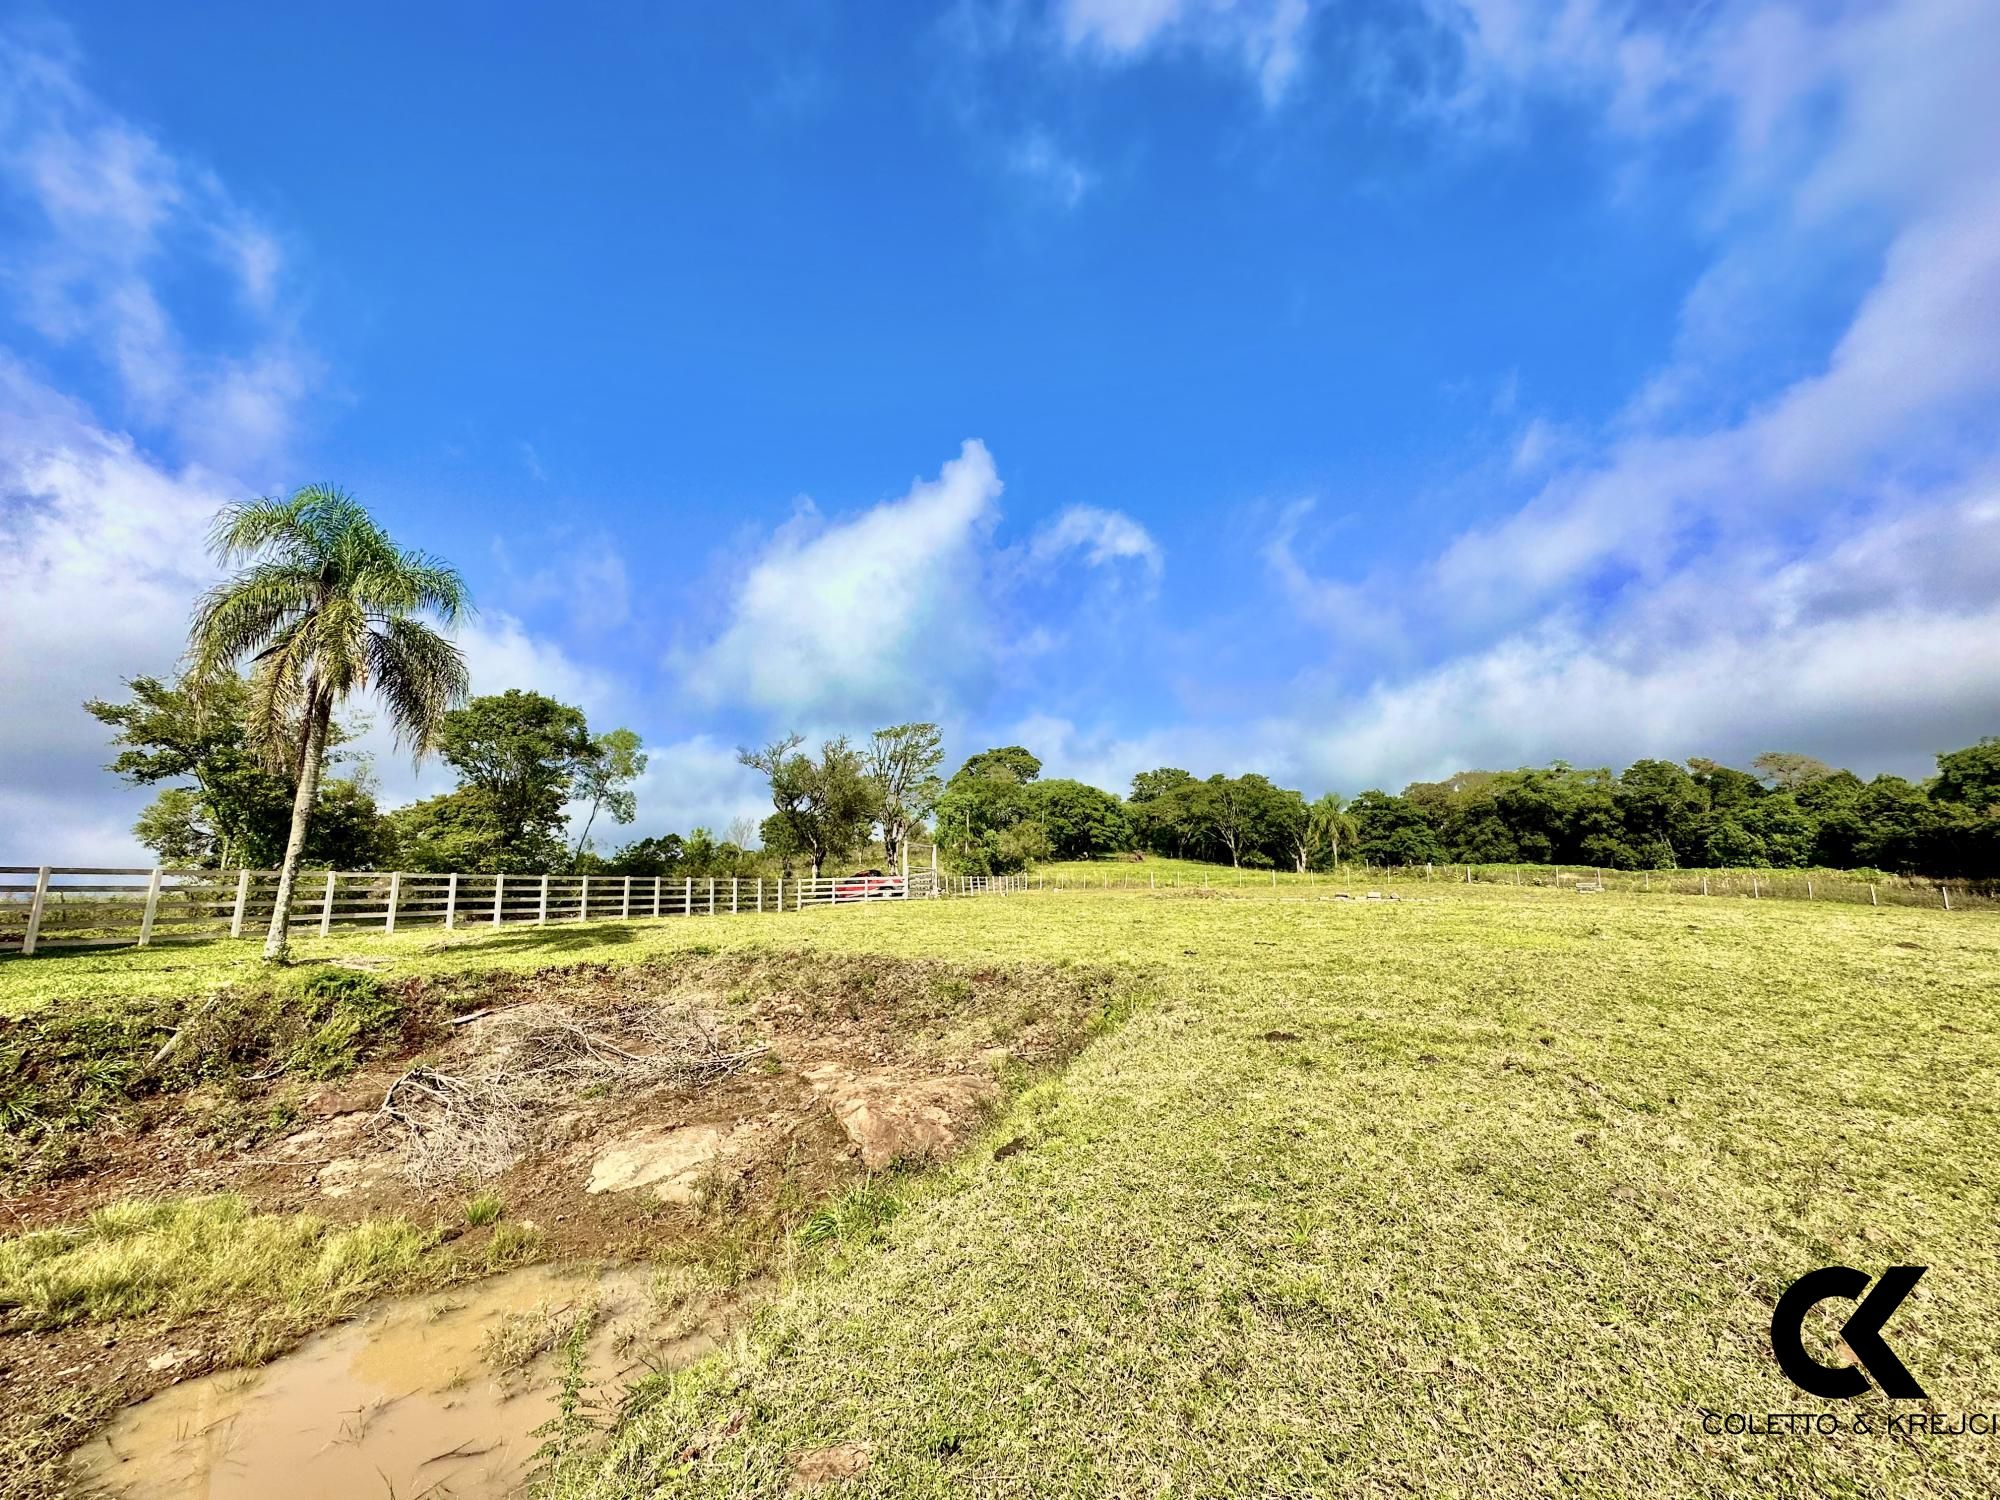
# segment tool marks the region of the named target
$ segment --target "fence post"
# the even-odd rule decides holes
[[[448,874],[444,925],[447,931],[455,929],[456,902],[459,874],[455,871]]]
[[[590,875],[581,876],[581,883],[579,921],[588,921],[588,900],[590,885]]]
[[[24,935],[22,950],[23,956],[32,956],[35,950],[45,909],[48,885],[52,867],[42,866],[38,870],[36,883]]]
[[[684,915],[691,917],[694,913],[692,894],[692,876],[684,877]]]
[[[716,915],[716,882],[714,877],[709,877],[707,885],[707,906],[709,915]]]
[[[784,880],[782,876],[776,878],[776,887],[775,892],[776,910],[781,914],[783,910],[783,888]],[[759,895],[761,911],[761,901],[762,895],[760,878],[760,888]]]
[[[1879,906],[1875,884],[1870,883],[1869,890],[1871,901],[1871,906]]]
[[[731,881],[731,900],[730,911],[732,915],[737,914],[739,907],[739,891],[740,877],[732,876]]]
[[[764,895],[763,891],[764,881],[762,876],[757,877],[756,902],[756,911],[761,914],[764,910]]]
[[[394,933],[400,890],[400,872],[392,872],[385,921],[385,933]]]
[[[1701,880],[1701,894],[1705,897],[1709,895],[1709,883],[1708,878],[1704,875]]]
[[[1948,913],[1951,909],[1949,899],[1949,892],[1947,887],[1941,885],[1939,888],[1943,903],[1943,909]]]
[[[657,919],[661,914],[662,877],[656,875],[653,879],[653,889],[652,916]]]
[[[497,927],[502,924],[503,914],[504,872],[496,872],[492,918],[492,924]]]
[[[248,868],[240,868],[230,929],[230,935],[232,939],[241,937],[248,891],[249,873]]]
[[[621,901],[621,920],[629,919],[630,907],[631,877],[627,874],[623,879],[623,887]]]
[[[162,869],[156,865],[150,875],[138,946],[144,947],[149,945],[155,922],[162,880]]]
[[[323,898],[320,925],[320,936],[325,937],[329,935],[335,895],[336,873],[331,867],[327,873],[326,883]]]
[[[1807,884],[1808,900],[1814,899],[1814,882],[1808,877]]]

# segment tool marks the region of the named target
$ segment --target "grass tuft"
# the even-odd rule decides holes
[[[78,1227],[34,1232],[0,1241],[0,1301],[16,1327],[49,1328],[157,1314],[178,1320],[228,1311],[232,1316],[274,1314],[288,1321],[321,1322],[408,1279],[436,1237],[401,1220],[372,1220],[340,1229],[310,1215],[254,1214],[241,1199],[226,1195],[188,1199],[121,1202],[98,1210]]]
[[[489,1267],[497,1269],[525,1264],[537,1258],[542,1252],[546,1238],[544,1230],[530,1221],[506,1221],[497,1225],[486,1246],[486,1261]]]

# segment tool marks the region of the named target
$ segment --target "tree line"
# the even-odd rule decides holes
[[[1938,774],[1921,783],[1885,773],[1868,780],[1797,753],[1759,755],[1747,772],[1709,759],[1637,761],[1620,773],[1563,764],[1506,771],[1466,771],[1441,781],[1411,783],[1398,795],[1374,788],[1348,800],[1330,792],[1312,800],[1259,774],[1197,776],[1169,766],[1138,773],[1124,799],[1082,782],[1040,779],[1041,761],[1020,745],[981,752],[953,776],[937,808],[938,838],[958,869],[1001,874],[1045,858],[1087,858],[1135,850],[1259,869],[1326,870],[1348,861],[1389,867],[1436,863],[1531,863],[1637,869],[1740,867],[1870,869],[1974,878],[2000,878],[2000,736],[1937,756]]]
[[[1042,761],[1019,744],[981,750],[943,780],[940,726],[920,721],[879,729],[862,745],[836,737],[809,754],[797,733],[738,756],[767,779],[773,810],[757,827],[639,839],[602,858],[589,845],[599,822],[631,824],[648,753],[630,729],[594,734],[580,709],[521,689],[472,699],[460,651],[429,622],[450,625],[471,608],[461,577],[439,558],[397,546],[357,501],[339,490],[311,485],[285,498],[232,503],[219,514],[209,542],[217,563],[237,570],[196,602],[182,677],[131,679],[129,700],[86,703],[122,748],[110,768],[131,783],[161,788],[134,831],[167,864],[276,866],[280,873],[265,956],[285,956],[292,885],[301,866],[535,873],[566,869],[649,875],[740,874],[760,856],[812,871],[879,845],[884,865],[895,869],[913,837],[929,836],[955,873],[1007,873],[1036,862],[1143,850],[1255,868],[1334,869],[1344,858],[1378,864],[1544,862],[1626,868],[1818,865],[1991,878],[2000,875],[2000,737],[1938,756],[1938,774],[1921,784],[1885,774],[1868,781],[1796,753],[1759,756],[1748,773],[1708,760],[1640,760],[1621,773],[1567,766],[1463,773],[1443,781],[1311,800],[1256,773],[1200,778],[1173,766],[1138,773],[1126,798],[1074,779],[1041,778]],[[361,729],[338,713],[361,690],[376,693],[398,742],[418,759],[435,752],[458,773],[453,790],[383,813],[364,763],[339,774]]]

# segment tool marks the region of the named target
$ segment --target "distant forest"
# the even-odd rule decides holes
[[[521,690],[475,699],[441,717],[437,752],[460,776],[456,789],[397,810],[379,810],[365,767],[320,781],[305,863],[346,869],[588,871],[681,877],[814,870],[848,861],[896,862],[907,839],[935,840],[944,866],[958,873],[1009,873],[1041,861],[1148,852],[1259,869],[1328,870],[1344,864],[1545,863],[1628,869],[1813,866],[2000,879],[2000,737],[1938,756],[1936,775],[1919,784],[1890,774],[1864,780],[1800,754],[1767,753],[1742,770],[1705,759],[1637,761],[1622,772],[1568,766],[1463,772],[1442,781],[1310,799],[1259,774],[1200,778],[1173,766],[1138,773],[1125,797],[1076,780],[1043,777],[1041,759],[1021,745],[984,749],[943,779],[940,729],[926,722],[889,726],[857,745],[835,738],[806,753],[799,735],[741,755],[771,785],[772,813],[726,830],[650,836],[600,854],[591,836],[633,820],[648,756],[632,731],[593,732],[577,708]],[[279,858],[290,816],[291,781],[250,743],[250,684],[228,676],[208,685],[199,713],[185,685],[135,678],[127,701],[88,704],[121,749],[111,768],[127,781],[160,789],[134,832],[168,864],[269,866]],[[336,764],[353,740],[337,721],[326,736]]]
[[[1921,784],[1886,774],[1868,781],[1800,754],[1762,754],[1746,772],[1706,759],[1637,761],[1622,773],[1569,766],[1462,772],[1443,781],[1412,783],[1398,795],[1371,789],[1347,801],[1331,793],[1312,801],[1259,775],[1197,777],[1172,767],[1139,773],[1124,799],[1077,782],[1039,780],[1039,762],[1021,746],[985,752],[954,777],[938,807],[938,837],[961,868],[1001,871],[1044,857],[1088,857],[1134,849],[1255,868],[1330,869],[1347,860],[1386,866],[1450,862],[1568,864],[1620,869],[1816,866],[1984,878],[2000,877],[2000,738],[1938,756],[1938,774]]]

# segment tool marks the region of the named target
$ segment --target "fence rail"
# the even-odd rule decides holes
[[[296,876],[288,930],[296,934],[433,926],[445,928],[740,914],[976,893],[1012,887],[982,882],[975,887],[920,870],[906,877],[738,878],[305,871]],[[279,873],[269,870],[192,870],[163,868],[0,866],[0,954],[95,946],[130,946],[261,934],[269,930]]]
[[[996,876],[952,875],[916,870],[905,876],[690,878],[595,875],[301,871],[295,883],[290,929],[293,933],[514,925],[798,911],[811,907],[1055,890],[1280,888],[1310,895],[1361,895],[1386,883],[1430,882],[1551,887],[1589,896],[1613,893],[1846,902],[1851,904],[2000,909],[2000,884],[1816,871],[1618,871],[1539,866],[1353,867],[1329,874],[1216,869],[1158,871],[1123,861],[1082,871]],[[266,870],[0,866],[0,954],[95,946],[130,946],[261,934],[269,929],[278,872]]]

